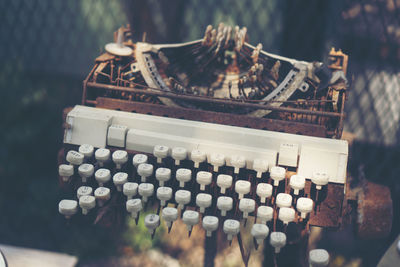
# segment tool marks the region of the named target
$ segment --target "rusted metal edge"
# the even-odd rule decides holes
[[[246,108],[252,108],[275,111],[294,113],[310,115],[314,115],[326,117],[337,117],[339,118],[345,115],[337,112],[317,111],[294,108],[284,107],[278,107],[270,105],[266,105],[251,103],[241,102],[229,100],[210,98],[209,97],[195,96],[176,94],[169,92],[163,92],[159,91],[138,89],[134,88],[111,85],[101,84],[93,82],[88,82],[85,84],[89,87],[96,89],[104,89],[125,92],[137,93],[147,95],[176,99],[181,99],[183,100],[217,104],[222,104],[230,106]]]
[[[326,129],[323,126],[298,122],[287,121],[238,115],[229,113],[222,113],[210,111],[199,110],[195,110],[187,108],[179,108],[142,102],[135,102],[102,97],[98,97],[95,102],[96,107],[132,112],[177,118],[198,121],[250,128],[296,134],[319,137],[327,137]]]

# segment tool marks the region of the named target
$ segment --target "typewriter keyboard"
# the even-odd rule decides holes
[[[262,147],[248,149],[242,144],[246,137],[238,138],[233,132],[224,139],[224,135],[220,136],[222,142],[214,142],[209,131],[210,142],[196,147],[188,146],[188,142],[194,142],[186,137],[182,138],[178,136],[174,142],[161,143],[160,141],[173,139],[168,129],[148,124],[146,131],[112,124],[112,116],[107,115],[108,126],[104,128],[106,141],[101,148],[87,143],[78,144],[71,139],[90,140],[90,138],[78,138],[75,133],[66,132],[66,138],[63,157],[60,161],[59,170],[60,180],[70,191],[69,197],[59,202],[59,212],[67,218],[95,213],[102,207],[116,203],[122,206],[131,217],[137,220],[143,211],[150,212],[143,220],[152,236],[162,223],[170,230],[176,220],[180,219],[186,224],[189,236],[194,227],[202,227],[207,236],[211,236],[218,228],[226,234],[227,240],[232,240],[246,223],[252,223],[251,234],[257,244],[261,244],[268,236],[270,245],[278,252],[286,243],[286,232],[288,225],[294,223],[303,228],[313,225],[328,227],[337,227],[340,223],[340,209],[344,191],[344,182],[340,182],[339,170],[335,171],[335,176],[328,172],[333,168],[319,164],[310,164],[315,157],[310,150],[319,151],[314,146],[293,142],[292,136],[284,134],[290,141],[262,151]],[[73,131],[95,131],[87,125],[81,126],[70,122]],[[90,120],[96,120],[99,126],[99,116],[82,116],[90,126]],[[237,143],[225,149],[223,141]],[[323,138],[315,138],[315,143],[323,143]],[[100,139],[93,135],[93,143],[98,143]],[[192,129],[191,136],[197,137],[198,133]],[[308,170],[300,173],[301,164]],[[330,143],[338,140],[328,140],[329,146],[335,147]],[[130,131],[135,138],[128,139]],[[156,139],[160,142],[149,147]],[[315,169],[309,176],[310,166]],[[246,151],[241,155],[232,152]],[[244,133],[252,129],[242,129]],[[249,142],[257,142],[250,138]],[[182,144],[176,146],[170,144]]]

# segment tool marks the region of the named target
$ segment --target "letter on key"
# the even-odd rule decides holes
[[[224,174],[219,174],[217,177],[217,184],[221,189],[221,194],[225,194],[227,188],[230,188],[232,185],[232,180],[233,180],[232,176]]]
[[[205,231],[206,231],[206,235],[207,237],[211,237],[212,236],[212,232],[218,229],[218,225],[219,221],[218,217],[212,216],[204,216],[202,221],[202,225]]]
[[[157,163],[162,163],[162,160],[168,156],[169,151],[169,147],[162,145],[156,145],[153,150],[153,154],[157,159]]]
[[[155,175],[156,179],[159,181],[159,185],[160,187],[164,186],[164,183],[171,179],[171,170],[168,168],[159,167],[161,168],[157,168]]]
[[[301,218],[304,219],[308,216],[306,215],[311,212],[313,207],[313,200],[309,198],[307,198],[301,197],[303,198],[299,198],[297,201],[296,207],[299,212],[301,213]]]
[[[233,238],[233,236],[237,235],[239,233],[240,229],[240,222],[236,220],[231,219],[227,219],[226,221],[225,219],[223,226],[223,231],[227,234],[227,238],[230,242]]]
[[[110,156],[110,150],[105,148],[98,148],[95,153],[95,157],[98,162],[100,167],[103,167],[105,163],[109,160]]]
[[[83,154],[85,159],[90,159],[93,155],[94,151],[94,147],[92,145],[88,144],[83,144],[79,146],[79,153]]]
[[[239,195],[239,199],[241,199],[245,196],[244,195],[249,193],[250,192],[251,184],[249,181],[239,180],[235,182],[235,190],[238,194]]]
[[[81,178],[83,183],[86,183],[89,178],[93,175],[94,171],[94,166],[92,164],[84,163],[78,167],[78,172]]]
[[[68,200],[64,199],[59,202],[59,213],[63,215],[68,219],[77,212],[78,208],[78,204],[77,201],[73,200]]]
[[[264,159],[256,158],[258,159],[254,159],[253,164],[253,171],[254,169],[257,173],[256,176],[257,178],[261,178],[263,173],[268,171],[268,161]]]
[[[123,185],[123,194],[128,197],[127,198],[128,200],[130,199],[137,194],[138,186],[138,184],[133,182],[128,182]]]
[[[74,170],[73,165],[62,164],[60,165],[59,166],[59,176],[61,176],[63,181],[66,182],[68,182],[70,178],[74,173]]]
[[[138,173],[141,177],[141,182],[146,182],[147,178],[153,174],[153,165],[145,163],[143,163],[138,166],[138,170],[137,171]]]
[[[123,164],[125,164],[128,160],[128,153],[126,151],[122,150],[115,150],[117,151],[113,152],[112,157],[113,162],[116,164],[116,169],[121,169]]]
[[[260,198],[260,202],[263,203],[267,202],[266,201],[266,198],[271,197],[273,188],[270,184],[266,183],[259,183],[257,186],[256,193]]]
[[[67,162],[68,162],[72,165],[78,165],[82,164],[84,159],[84,155],[76,151],[72,150],[69,150],[66,157]]]
[[[286,170],[283,167],[275,166],[271,168],[270,172],[270,176],[274,181],[274,186],[279,186],[279,183],[280,181],[285,179]]]
[[[180,161],[185,160],[187,156],[187,152],[186,148],[182,147],[176,147],[172,149],[171,155],[172,157],[175,161],[175,165],[180,165]]]
[[[95,173],[95,178],[99,185],[99,186],[103,186],[106,183],[111,179],[111,175],[110,170],[102,168],[99,168]]]
[[[192,173],[190,169],[180,168],[181,169],[177,169],[176,174],[176,180],[179,181],[179,186],[184,188],[185,182],[189,182],[191,179],[191,177]]]
[[[210,207],[212,203],[212,196],[210,194],[200,193],[196,196],[196,204],[200,209],[200,213],[204,213],[206,208]]]
[[[298,195],[300,190],[303,190],[305,185],[305,177],[304,177],[300,175],[292,175],[290,179],[290,185],[293,190],[295,195]]]
[[[245,167],[246,165],[246,161],[244,156],[237,155],[233,155],[231,158],[231,164],[234,168],[234,173],[237,174],[239,173],[240,169]]]
[[[269,233],[269,229],[267,225],[263,224],[254,224],[252,227],[251,231],[251,235],[255,238],[258,245],[261,245],[263,242],[267,237]]]
[[[222,154],[216,153],[214,153],[210,155],[210,164],[213,165],[214,169],[213,170],[214,172],[218,172],[219,167],[225,165],[225,156]]]
[[[223,196],[219,196],[217,200],[217,207],[220,211],[221,209],[221,216],[226,216],[227,211],[228,211],[232,210],[233,204],[233,200],[231,197]]]
[[[136,169],[137,169],[140,164],[143,164],[148,162],[148,159],[147,155],[143,154],[138,154],[134,155],[134,156],[132,160],[132,163]]]
[[[273,219],[273,215],[274,211],[272,207],[266,206],[259,206],[257,210],[257,218],[261,223],[262,224],[267,224],[265,223]]]
[[[270,236],[270,242],[271,246],[275,248],[275,253],[279,253],[282,247],[283,248],[286,244],[286,234],[282,232],[272,232]]]
[[[145,217],[144,222],[144,223],[150,234],[153,235],[156,229],[160,224],[160,220],[158,215],[154,214],[149,214]]]
[[[196,150],[192,150],[191,155],[191,159],[194,163],[194,168],[199,168],[199,164],[205,161],[206,160],[206,156],[205,152],[201,151],[202,150],[194,149]]]
[[[156,195],[160,202],[161,207],[164,207],[166,205],[166,201],[169,201],[172,197],[172,188],[168,187],[159,187],[157,190]]]
[[[189,203],[191,199],[191,192],[186,190],[177,190],[175,193],[175,200],[178,205],[178,208],[183,209],[185,205]]]
[[[204,171],[199,171],[198,173],[197,171],[196,180],[199,185],[200,183],[200,190],[204,191],[205,190],[205,186],[211,184],[212,178],[212,173]]]
[[[149,197],[151,197],[153,195],[154,191],[154,185],[150,183],[140,183],[138,189],[139,195],[142,196],[142,202],[147,202]]]
[[[117,172],[113,177],[113,181],[116,187],[117,187],[117,191],[121,192],[125,183],[127,183],[128,179],[128,174],[123,172]]]

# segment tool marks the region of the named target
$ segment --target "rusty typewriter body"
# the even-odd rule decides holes
[[[152,234],[164,220],[171,231],[173,219],[162,213],[166,206],[176,210],[190,230],[200,224],[211,237],[213,229],[221,229],[231,240],[237,233],[233,221],[238,222],[241,229],[247,223],[267,225],[269,232],[286,233],[289,226],[306,233],[311,225],[336,229],[341,226],[345,203],[348,151],[347,141],[340,140],[343,128],[344,108],[348,87],[346,76],[348,56],[332,48],[329,55],[329,64],[294,60],[263,51],[261,45],[253,46],[247,43],[247,28],[234,28],[220,24],[216,30],[208,26],[203,39],[187,43],[155,45],[144,42],[132,43],[129,27],[121,27],[115,34],[113,43],[106,47],[106,52],[97,58],[94,66],[83,83],[82,104],[64,111],[64,147],[60,152],[60,180],[69,198],[59,205],[60,212],[69,218],[81,207],[84,214],[94,213],[96,222],[102,221],[108,206],[119,206],[119,210],[137,218],[144,209],[153,211],[152,217],[146,216],[145,222]],[[260,226],[261,234],[251,231],[255,239],[266,239],[265,229]],[[219,203],[221,197],[232,199],[231,209]],[[178,196],[178,191],[190,192],[186,201],[184,194]],[[312,200],[310,205],[299,198]],[[215,217],[208,221],[204,217]],[[280,247],[271,241],[273,247]]]

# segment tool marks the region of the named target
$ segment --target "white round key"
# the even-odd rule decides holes
[[[175,193],[175,200],[178,204],[178,207],[179,209],[183,209],[185,205],[189,203],[191,199],[191,192],[187,190],[177,190]]]
[[[290,187],[294,190],[294,194],[297,195],[299,194],[299,191],[304,189],[305,185],[305,177],[300,175],[292,175],[290,179],[290,184],[289,182]]]
[[[266,206],[259,206],[257,209],[257,218],[262,224],[266,224],[269,221],[273,219],[273,215],[274,211],[272,207]]]
[[[210,194],[200,193],[196,196],[196,204],[200,209],[200,213],[204,213],[206,208],[210,207],[212,203],[212,196]]]
[[[197,149],[191,151],[191,159],[194,163],[194,167],[197,168],[198,168],[200,163],[204,162],[206,160],[206,156],[205,152]]]
[[[316,188],[317,190],[321,190],[324,185],[328,184],[329,180],[329,177],[327,173],[323,171],[315,171],[313,174],[312,179],[311,179],[314,184],[316,184]]]
[[[172,192],[173,194],[172,188],[168,187],[159,187],[157,190],[156,195],[159,200],[160,200],[160,204],[163,208],[166,204],[166,201],[169,201],[172,197]]]
[[[95,173],[95,178],[99,185],[99,186],[103,186],[106,183],[111,179],[111,175],[110,170],[102,168],[99,168]]]
[[[214,168],[214,172],[218,172],[219,167],[224,166],[225,164],[225,156],[222,154],[216,153],[214,153],[210,155],[210,162],[209,162]]]
[[[221,194],[225,194],[227,188],[229,188],[233,185],[232,184],[233,179],[231,175],[221,174],[220,173],[217,177],[217,184],[221,189]]]
[[[59,213],[63,215],[68,219],[69,218],[77,212],[78,208],[78,202],[74,200],[70,200],[64,199],[59,202]]]
[[[100,167],[103,167],[106,162],[110,159],[110,150],[105,148],[100,148],[95,151],[95,157],[98,162]]]
[[[84,158],[88,159],[92,157],[94,152],[94,147],[92,145],[88,144],[83,144],[79,146],[78,152],[84,155]]]
[[[297,200],[297,202],[296,206],[297,210],[301,213],[301,218],[304,219],[308,216],[306,215],[311,212],[313,208],[313,200],[309,198],[306,198],[302,197]]]
[[[257,173],[256,176],[257,178],[261,178],[263,173],[268,171],[268,167],[269,165],[268,160],[257,158],[253,160],[253,171],[254,169]]]
[[[276,198],[276,204],[279,208],[286,207],[291,207],[292,201],[292,196],[289,194],[283,193],[279,193]]]
[[[157,163],[162,163],[162,159],[166,158],[168,155],[169,151],[169,147],[162,145],[156,145],[153,150],[153,154],[157,159]]]
[[[78,172],[81,178],[83,183],[86,183],[89,178],[93,176],[94,170],[94,166],[92,164],[84,163],[78,167]]]
[[[128,182],[123,185],[123,194],[128,197],[127,198],[128,200],[130,199],[137,194],[138,186],[138,184],[133,182]]]
[[[162,187],[166,181],[170,180],[171,176],[171,170],[169,168],[165,168],[161,167],[162,168],[157,168],[155,174],[156,179],[159,181],[159,186]]]
[[[140,185],[139,183],[138,189],[139,195],[142,196],[142,202],[147,202],[148,198],[152,196],[154,192],[154,185],[150,183],[141,183]]]
[[[187,156],[187,149],[183,147],[174,147],[172,150],[171,155],[172,157],[175,161],[175,165],[179,165],[180,163],[180,161],[185,160]]]
[[[253,212],[255,209],[255,201],[252,199],[248,198],[244,198],[240,200],[239,205],[239,210],[243,212],[243,218],[247,218],[249,213]]]
[[[228,211],[232,210],[233,204],[233,200],[231,197],[223,196],[219,196],[217,200],[217,207],[220,211],[221,209],[221,216],[226,216],[227,211]]]
[[[79,198],[79,206],[81,207],[83,216],[84,215],[87,215],[89,211],[95,207],[96,203],[96,201],[95,197],[90,195],[86,195]]]
[[[112,157],[113,162],[116,164],[116,169],[121,169],[123,164],[125,164],[128,160],[128,153],[126,151],[122,150],[117,150],[113,152]]]
[[[191,177],[192,173],[190,169],[180,168],[176,170],[176,180],[179,181],[179,186],[184,188],[185,182],[189,182],[191,179]]]
[[[239,195],[239,199],[241,199],[245,196],[244,195],[249,193],[250,192],[251,184],[249,181],[241,180],[237,180],[235,184],[235,190],[238,194]]]
[[[111,198],[110,189],[105,187],[99,187],[95,190],[94,195],[97,201],[99,206],[101,207]]]
[[[138,154],[134,155],[134,156],[132,160],[132,163],[136,169],[140,164],[148,163],[148,159],[147,155],[143,154]]]
[[[227,219],[226,221],[225,219],[223,226],[223,231],[227,234],[227,238],[230,242],[233,238],[233,236],[237,235],[239,233],[240,229],[240,222],[236,220],[231,219]]]
[[[91,187],[87,186],[82,186],[78,188],[77,193],[77,195],[78,201],[81,196],[89,195],[92,195],[93,191],[93,189]]]
[[[146,182],[147,178],[153,174],[153,165],[151,164],[143,163],[139,165],[138,166],[137,171],[140,176],[141,176],[141,182]]]
[[[310,267],[324,267],[329,265],[329,254],[326,250],[322,249],[314,249],[309,252],[309,261]]]
[[[283,167],[275,166],[270,169],[270,176],[274,181],[274,186],[278,186],[280,181],[285,179],[286,171]]]
[[[59,166],[59,176],[61,176],[63,181],[66,182],[68,182],[70,178],[74,173],[74,169],[73,165],[62,164],[60,165]]]
[[[261,245],[263,242],[267,237],[269,233],[269,229],[267,225],[263,224],[253,224],[251,231],[251,235],[255,238],[258,245]]]
[[[66,157],[66,161],[70,163],[72,165],[78,165],[82,164],[84,159],[84,155],[76,151],[72,150],[69,150]]]
[[[212,173],[204,171],[199,171],[198,173],[197,171],[196,180],[199,185],[200,183],[200,190],[204,191],[205,190],[205,186],[211,184],[212,178]]]
[[[187,226],[188,231],[191,232],[193,226],[199,223],[199,214],[197,211],[187,210],[183,213],[182,219],[183,221]]]
[[[113,177],[113,182],[119,192],[121,192],[123,189],[123,185],[128,182],[128,174],[124,172],[117,172]]]
[[[290,222],[294,221],[295,217],[295,210],[292,208],[291,208],[284,207],[279,209],[278,216],[279,220],[281,220],[284,224],[288,224]]]
[[[261,203],[265,203],[266,202],[266,198],[271,197],[273,188],[272,185],[271,185],[267,183],[259,183],[257,186],[256,190],[256,194],[260,197],[260,201]]]
[[[170,207],[166,207],[162,209],[162,217],[165,221],[168,228],[169,230],[171,227],[173,222],[177,220],[178,216],[178,211],[176,208]]]
[[[126,203],[126,211],[130,213],[132,218],[136,219],[138,215],[138,214],[142,209],[143,207],[141,199],[128,199]]]
[[[160,219],[158,215],[156,214],[149,214],[145,216],[144,223],[150,234],[153,234],[155,231],[158,226],[159,228],[160,223]]]
[[[240,168],[244,168],[246,165],[246,160],[244,156],[237,155],[233,155],[230,160],[231,164],[234,168],[234,173],[237,174],[239,173],[240,169]]]
[[[283,248],[286,244],[286,234],[282,232],[272,232],[270,235],[270,242],[271,246],[275,248],[275,253],[279,253],[282,247]]]
[[[211,237],[212,236],[212,232],[218,229],[219,221],[218,217],[214,216],[204,216],[202,221],[202,225],[205,231],[206,231],[206,235],[207,237]]]

